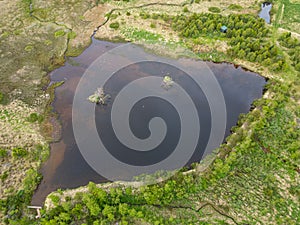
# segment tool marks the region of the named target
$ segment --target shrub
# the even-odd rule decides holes
[[[156,24],[152,23],[150,25],[151,28],[156,28]]]
[[[16,158],[18,158],[25,157],[28,153],[25,149],[20,147],[15,147],[17,148],[13,148],[12,151],[12,156]]]
[[[118,22],[114,22],[110,24],[109,27],[116,30],[120,27],[118,26],[120,26]]]
[[[141,11],[140,16],[142,19],[146,19],[150,18],[150,14],[143,12],[142,13]]]
[[[7,156],[7,150],[3,149],[0,149],[0,158],[3,158]]]
[[[220,8],[216,7],[209,7],[208,11],[209,10],[211,12],[216,13],[220,13],[221,12]]]
[[[183,8],[183,12],[189,12],[188,8],[186,6]]]
[[[154,13],[154,14],[151,15],[151,18],[157,20],[159,18],[159,14]]]
[[[54,195],[50,195],[49,197],[54,204],[58,204],[60,201],[60,197],[56,195],[52,194]]]
[[[36,113],[31,113],[27,119],[29,122],[33,123],[37,121],[40,122],[42,122],[43,118],[44,117]]]
[[[5,171],[1,176],[1,181],[3,182],[7,179],[9,175],[8,171]]]

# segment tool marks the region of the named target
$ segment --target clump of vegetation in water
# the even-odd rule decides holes
[[[105,93],[103,88],[98,88],[93,95],[89,96],[88,99],[90,102],[98,104],[104,105],[108,102],[107,101],[110,97],[110,95],[106,94]]]
[[[164,89],[168,90],[169,89],[173,86],[174,82],[170,76],[166,75],[165,77],[164,75],[163,81],[161,85]]]

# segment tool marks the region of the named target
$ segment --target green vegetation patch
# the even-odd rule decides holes
[[[30,122],[33,123],[38,121],[39,123],[43,121],[43,116],[39,114],[35,113],[31,113],[27,119],[29,123]]]
[[[142,29],[132,28],[126,28],[128,29],[124,29],[121,31],[122,33],[125,37],[131,39],[129,40],[137,41],[141,40],[151,42],[156,42],[164,39],[163,38],[161,35],[150,32]]]
[[[0,92],[0,104],[1,104],[4,98],[4,94]]]
[[[61,37],[65,35],[65,31],[63,30],[59,30],[54,33],[55,38]]]
[[[231,47],[227,52],[230,57],[244,59],[251,62],[260,63],[265,66],[270,66],[271,71],[283,71],[288,69],[288,66],[286,62],[285,57],[276,45],[266,41],[269,31],[265,24],[264,20],[251,15],[240,15],[234,14],[227,16],[216,14],[200,13],[202,14],[194,14],[190,16],[176,16],[171,19],[171,25],[174,30],[178,32],[181,37],[187,39],[196,39],[200,36],[214,38],[225,38]],[[220,29],[224,25],[228,28],[226,33],[222,33]]]
[[[21,147],[15,147],[17,148],[13,148],[12,151],[12,156],[15,158],[20,158],[24,157],[28,155],[28,151],[25,149]]]
[[[35,47],[31,45],[27,45],[24,50],[27,52],[31,52],[34,48]]]
[[[79,192],[73,197],[68,196],[62,197],[62,193],[55,193],[50,196],[55,206],[44,214],[40,224],[81,222],[96,221],[105,224],[110,224],[120,220],[124,224],[195,224],[201,221],[205,224],[226,224],[233,221],[238,224],[298,224],[300,220],[298,216],[299,206],[296,188],[299,186],[299,175],[297,171],[300,160],[299,148],[300,144],[298,140],[300,136],[294,119],[300,115],[292,113],[288,109],[292,103],[289,96],[290,86],[282,83],[272,81],[268,86],[270,93],[277,93],[273,98],[261,99],[255,102],[256,110],[243,117],[235,131],[235,136],[230,136],[227,140],[228,144],[220,146],[218,157],[205,174],[200,175],[196,172],[187,174],[180,173],[168,180],[161,183],[134,189],[130,187],[121,186],[104,190],[98,187],[93,183],[89,183],[87,192]],[[245,124],[250,127],[246,130],[240,125]],[[282,183],[282,179],[288,180],[288,184]],[[255,132],[249,133],[248,129]],[[236,139],[236,144],[231,140]]]
[[[217,7],[210,7],[207,9],[211,12],[216,13],[220,13],[221,11],[221,9]]]
[[[297,2],[289,0],[279,0],[277,4],[279,5],[276,15],[276,25],[278,25],[282,27],[298,33],[300,33],[300,13],[299,15],[300,9],[300,2]]]
[[[116,30],[119,29],[120,25],[119,22],[114,22],[110,24],[109,27]]]
[[[3,158],[5,158],[8,154],[7,150],[5,149],[0,148],[0,159]]]
[[[297,39],[292,37],[290,32],[285,32],[287,33],[283,33],[279,38],[280,45],[281,45],[286,48],[288,48],[288,52],[290,59],[292,62],[292,64],[296,70],[300,72],[300,41]]]
[[[230,4],[228,8],[228,9],[233,10],[239,11],[243,9],[244,8],[240,5],[236,4]]]
[[[73,39],[76,38],[77,35],[76,34],[74,31],[70,31],[72,32],[68,32],[68,37],[69,39]]]

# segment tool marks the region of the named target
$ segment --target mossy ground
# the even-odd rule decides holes
[[[300,7],[300,1],[298,0],[276,0],[275,2],[276,4],[273,11],[273,16],[274,24],[277,26],[288,30],[299,34],[300,32],[300,13],[299,15]]]

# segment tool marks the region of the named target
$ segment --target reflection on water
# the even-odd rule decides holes
[[[270,12],[272,8],[272,4],[267,2],[263,2],[265,3],[262,3],[261,8],[261,10],[259,14],[259,17],[264,19],[266,22],[267,23],[269,24],[271,21],[271,19]]]
[[[51,153],[50,157],[43,167],[41,171],[43,175],[43,179],[32,199],[32,204],[41,206],[47,194],[59,188],[74,188],[79,186],[86,185],[89,181],[98,182],[107,181],[92,170],[80,154],[74,138],[72,126],[72,103],[75,89],[86,68],[99,56],[105,52],[119,45],[119,44],[93,40],[92,45],[83,52],[80,56],[73,58],[71,62],[51,73],[51,81],[58,81],[65,80],[64,84],[56,89],[56,97],[53,105],[62,123],[62,138],[60,142],[51,144]],[[230,134],[230,128],[236,124],[239,114],[248,112],[254,99],[260,98],[265,84],[265,79],[254,73],[246,71],[239,67],[226,63],[216,64],[208,61],[208,65],[216,76],[224,94],[227,112],[227,117],[226,136]],[[178,116],[171,106],[158,99],[145,99],[145,101],[139,102],[133,110],[130,124],[132,124],[132,130],[140,138],[147,137],[148,133],[147,125],[149,120],[155,116],[164,118],[168,124],[174,128],[170,134],[169,141],[163,143],[165,149],[171,149],[176,145],[176,141],[180,124],[172,121],[178,121]],[[129,66],[114,77],[107,85],[105,89],[110,95],[114,96],[124,84],[130,82],[131,78],[157,74],[161,71],[167,69],[166,65],[148,62]],[[205,96],[193,82],[181,71],[171,68],[167,68],[172,70],[172,78],[187,90],[199,109],[209,109]],[[96,107],[96,120],[98,132],[101,131],[101,126],[105,126],[108,121],[111,106],[109,103],[106,108],[100,107]],[[201,140],[199,142],[198,149],[192,157],[189,163],[201,160],[203,146],[207,140],[209,132],[202,132],[200,136]],[[203,110],[200,116],[201,129],[205,131],[205,127],[210,128],[210,111]],[[113,148],[118,149],[118,144],[112,130],[106,132],[105,142]],[[153,154],[149,160],[153,161],[157,160]],[[128,159],[130,162],[132,156],[128,154]],[[167,150],[164,154],[168,154]]]

